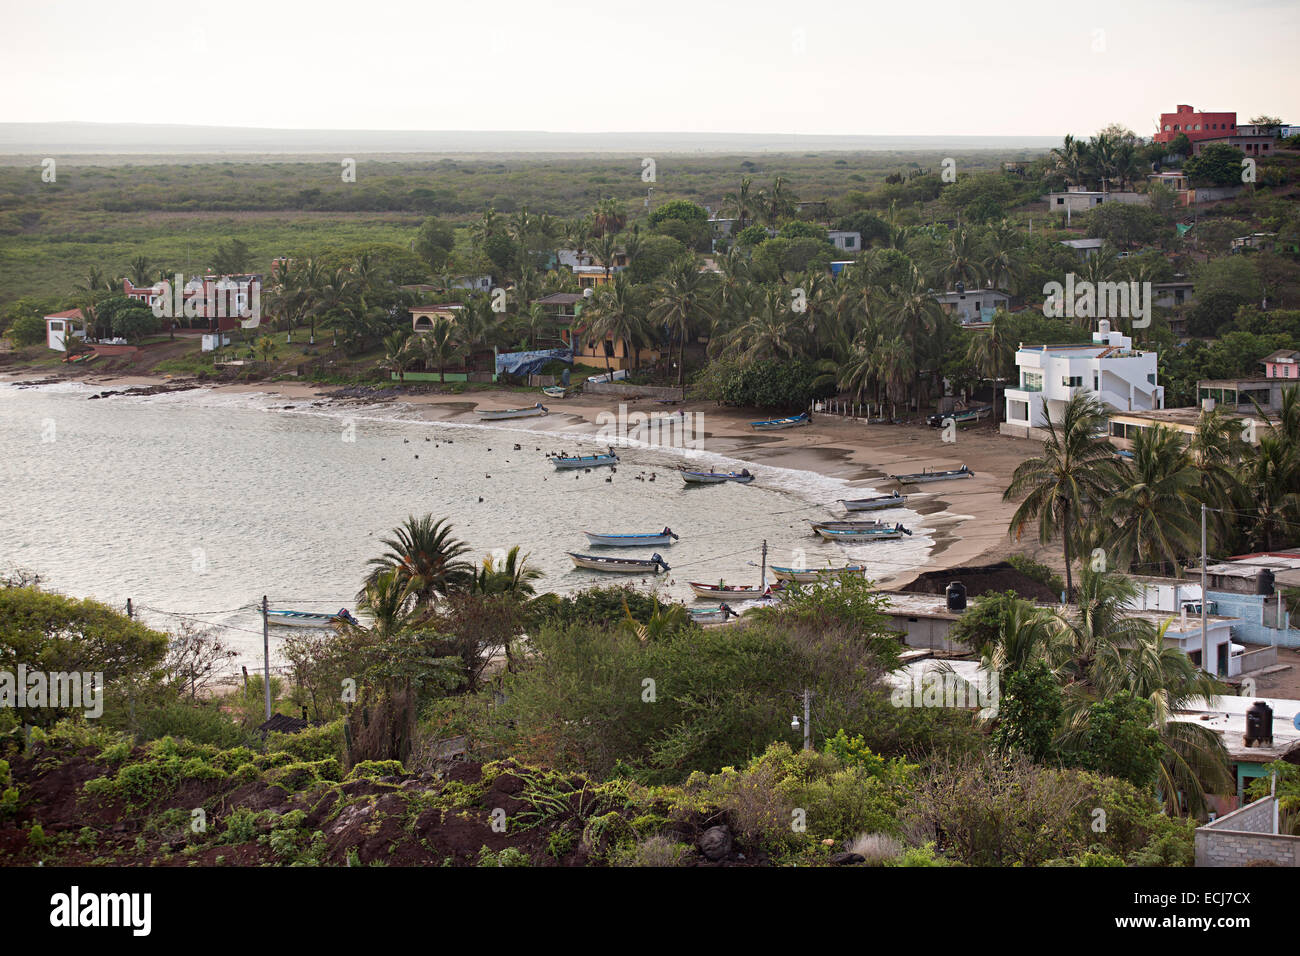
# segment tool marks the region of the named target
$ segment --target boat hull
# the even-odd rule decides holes
[[[477,415],[484,420],[498,420],[531,417],[544,415],[548,414],[548,410],[545,406],[538,404],[531,408],[519,409],[489,410],[478,410]]]
[[[343,620],[339,615],[269,610],[267,614],[267,620],[270,625],[276,626],[302,628],[314,628],[319,629],[332,627]]]
[[[620,461],[617,455],[596,455],[598,456],[566,457],[553,456],[549,459],[557,470],[574,470],[586,468],[618,465]]]
[[[906,494],[896,496],[881,496],[864,499],[841,499],[840,502],[846,511],[857,512],[880,510],[895,507],[903,507],[907,500]]]
[[[812,424],[810,417],[805,412],[803,415],[774,420],[754,421],[749,423],[754,430],[777,430],[808,425]]]
[[[951,480],[974,477],[974,472],[964,468],[956,470],[940,472],[928,472],[912,474],[891,475],[890,478],[902,484],[917,484]]]
[[[618,535],[606,535],[587,532],[583,532],[592,546],[615,547],[635,547],[671,545],[675,537],[670,534],[660,534],[642,535],[638,534]]]
[[[813,569],[798,569],[773,566],[770,570],[779,581],[787,581],[797,583],[813,583],[820,580],[837,576],[844,573],[859,574],[865,571],[865,566],[848,566],[841,568]]]
[[[857,543],[872,541],[885,541],[901,539],[906,532],[893,529],[872,530],[868,529],[854,530],[855,529],[842,530],[823,528],[815,528],[816,533],[824,539],[832,541],[851,541]]]
[[[654,560],[609,558],[601,556],[585,555],[569,552],[569,555],[577,568],[612,573],[635,574],[655,574],[669,570],[667,565]]]
[[[763,596],[763,589],[755,586],[720,586],[694,582],[688,583],[697,598],[709,600],[724,600],[737,598],[756,599]]]
[[[748,484],[754,480],[754,476],[740,473],[712,473],[687,471],[683,469],[681,473],[684,481],[688,484],[721,484],[729,481],[741,484]]]

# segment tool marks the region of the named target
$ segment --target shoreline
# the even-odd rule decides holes
[[[1003,560],[1010,554],[1034,549],[1037,541],[1015,545],[1006,532],[1015,505],[1002,502],[1002,493],[1016,465],[1039,450],[1037,442],[1000,435],[990,426],[958,432],[954,443],[943,443],[939,430],[920,425],[867,424],[857,420],[815,413],[812,425],[774,432],[755,433],[747,425],[757,414],[690,400],[670,409],[690,413],[702,432],[700,450],[748,464],[804,471],[844,480],[852,487],[876,487],[882,494],[897,486],[887,475],[967,465],[976,473],[972,479],[906,487],[910,508],[923,515],[935,542],[924,564],[877,582],[884,588],[899,588],[926,572]],[[215,383],[137,375],[42,376],[36,369],[0,371],[0,383],[18,386],[68,381],[108,389],[176,386],[176,390],[202,389],[223,395],[260,394],[289,403],[336,407],[400,404],[413,412],[417,420],[495,427],[474,417],[475,407],[508,408],[527,404],[525,393],[503,390],[486,390],[460,394],[367,392],[339,395],[350,387],[292,382]],[[665,414],[665,407],[652,400],[580,395],[560,400],[547,400],[539,392],[537,399],[548,405],[549,416],[505,420],[509,429],[527,429],[545,421],[553,432],[557,417],[564,420],[560,430],[598,441],[598,416],[616,414],[622,404],[629,414]],[[829,515],[842,513],[837,502],[825,502]]]

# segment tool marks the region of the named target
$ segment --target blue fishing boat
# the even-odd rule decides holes
[[[567,470],[616,465],[621,461],[611,447],[607,453],[584,456],[569,456],[563,455],[547,456],[557,470]]]
[[[753,421],[748,424],[756,430],[774,430],[807,425],[811,424],[811,418],[809,413],[805,412],[801,415],[769,420]]]
[[[305,628],[328,628],[340,623],[357,623],[356,619],[345,609],[341,609],[335,614],[288,610],[270,609],[266,612],[268,624]]]
[[[859,542],[896,540],[913,533],[908,529],[904,528],[901,524],[897,524],[892,527],[886,526],[872,528],[868,527],[858,528],[839,528],[823,526],[815,526],[816,533],[826,540]]]
[[[741,615],[726,604],[722,603],[717,609],[703,610],[689,610],[689,616],[693,622],[701,624],[720,624],[725,623],[731,618],[737,618]]]
[[[652,533],[606,534],[583,532],[592,546],[622,547],[670,545],[673,541],[678,540],[679,536],[672,532],[670,528],[666,527],[660,532]]]
[[[755,477],[745,468],[740,472],[715,472],[711,470],[706,472],[691,471],[682,466],[678,467],[686,484],[717,484],[729,481],[745,484],[752,482]]]

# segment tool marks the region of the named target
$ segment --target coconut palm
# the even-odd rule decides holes
[[[1196,509],[1200,478],[1178,433],[1171,429],[1159,426],[1139,430],[1133,441],[1132,460],[1120,462],[1117,467],[1117,486],[1104,503],[1100,513],[1105,523],[1101,538],[1102,546],[1117,567],[1127,571],[1135,565],[1149,573],[1150,566],[1159,565],[1158,571],[1181,575],[1185,560],[1196,551],[1199,541],[1199,520],[1192,515]]]
[[[982,379],[991,381],[993,389],[994,421],[997,421],[1000,410],[997,391],[999,382],[1007,381],[1015,372],[1015,354],[1013,321],[1009,313],[999,310],[994,315],[986,332],[976,332],[968,345],[967,358]]]
[[[981,262],[982,269],[994,288],[1001,289],[1013,289],[1019,280],[1023,267],[1021,256],[1024,242],[1019,231],[1010,221],[1003,219],[989,230],[985,241],[984,256]]]
[[[664,280],[650,315],[654,322],[663,324],[675,330],[679,346],[678,388],[684,388],[685,346],[690,327],[694,323],[711,322],[714,315],[709,276],[699,271],[693,259],[685,258],[673,266]]]
[[[620,252],[616,236],[612,233],[605,233],[592,241],[589,247],[592,257],[603,267],[606,283],[610,278],[612,269],[616,265]]]
[[[1078,391],[1067,401],[1058,420],[1047,414],[1047,435],[1041,455],[1026,460],[1017,467],[1003,497],[1004,501],[1022,499],[1011,521],[1009,535],[1018,540],[1032,521],[1037,522],[1040,542],[1047,545],[1058,534],[1063,539],[1067,592],[1073,592],[1072,567],[1073,561],[1072,546],[1078,539],[1081,525],[1095,516],[1102,503],[1112,494],[1116,482],[1112,447],[1105,436],[1107,421],[1106,409],[1089,393]]]
[[[619,232],[626,226],[627,216],[623,203],[612,197],[608,197],[597,202],[592,215],[592,234],[597,237],[613,236]]]
[[[1071,185],[1083,185],[1089,161],[1087,146],[1068,133],[1064,139],[1062,147],[1052,149],[1051,153],[1057,170]]]
[[[445,367],[454,360],[466,354],[467,348],[461,338],[461,332],[456,322],[446,316],[437,316],[431,328],[419,335],[418,346],[429,370],[436,365],[439,371],[439,382],[445,382]]]
[[[404,382],[404,374],[415,359],[415,355],[408,347],[410,333],[406,330],[397,330],[386,336],[383,343],[385,351],[384,367],[397,374],[399,382]]]
[[[776,175],[770,187],[760,190],[756,198],[756,205],[765,223],[771,228],[776,228],[782,219],[793,215],[796,210],[796,201],[790,192],[784,177]]]
[[[608,373],[612,374],[611,355],[621,340],[624,344],[625,356],[631,356],[634,368],[638,366],[640,349],[648,340],[645,317],[645,297],[643,291],[620,273],[615,277],[614,282],[599,289],[582,313],[582,323],[587,333],[600,343],[607,343],[603,349]]]
[[[514,546],[506,554],[504,560],[499,563],[491,556],[486,557],[479,568],[474,574],[471,591],[478,594],[507,594],[522,598],[531,597],[535,592],[532,582],[541,578],[544,574],[539,570],[528,566],[528,555],[520,556],[520,546]]]
[[[734,232],[739,232],[746,227],[749,212],[754,208],[754,200],[751,194],[753,181],[751,177],[742,177],[737,191],[727,194],[723,200],[723,208],[734,214],[737,220]]]
[[[397,583],[408,590],[416,605],[422,607],[430,604],[438,596],[469,589],[474,575],[473,566],[459,558],[469,550],[468,545],[452,536],[452,527],[447,519],[435,519],[430,513],[419,519],[412,515],[388,537],[380,540],[389,550],[369,562],[371,570],[366,579],[367,586],[376,583],[386,574],[392,572]]]
[[[151,265],[149,259],[141,253],[128,262],[128,275],[133,285],[139,287],[150,285]]]
[[[966,288],[978,287],[983,279],[984,272],[981,262],[981,249],[972,231],[962,225],[950,231],[936,270],[936,275],[945,288],[955,288],[959,282]]]

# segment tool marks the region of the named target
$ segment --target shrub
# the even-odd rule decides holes
[[[900,842],[890,835],[881,833],[862,833],[852,840],[847,847],[848,851],[862,856],[866,865],[879,866],[893,862],[902,855],[903,848]]]
[[[684,865],[693,853],[693,848],[683,843],[675,841],[661,834],[654,834],[623,850],[616,856],[615,865],[627,867],[675,867]]]
[[[351,768],[347,775],[346,780],[373,779],[386,776],[400,776],[407,773],[401,761],[395,760],[368,760],[360,762]]]
[[[495,853],[486,846],[482,846],[479,853],[478,867],[527,867],[532,865],[531,860],[527,854],[518,849],[509,847]]]

